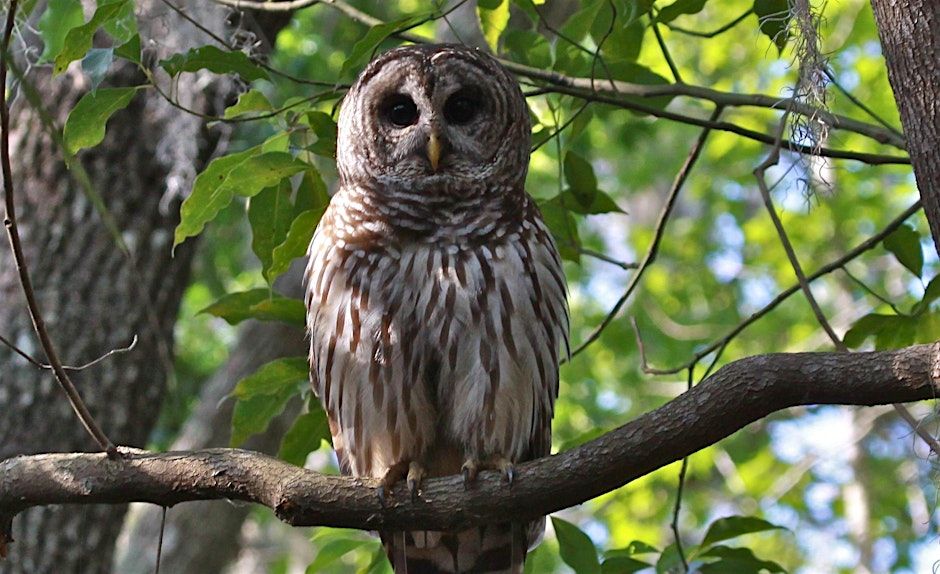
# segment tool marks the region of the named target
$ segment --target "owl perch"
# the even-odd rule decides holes
[[[511,516],[518,519],[540,516],[590,500],[719,441],[752,422],[787,407],[816,404],[879,405],[936,398],[940,384],[940,342],[892,351],[857,353],[802,353],[757,355],[728,364],[706,380],[665,405],[575,449],[518,465],[514,486],[510,490],[497,472],[483,472],[471,490],[464,490],[462,476],[426,479],[420,497],[413,501],[404,483],[398,484],[382,505],[375,493],[377,480],[319,474],[257,453],[235,449],[161,453],[122,449],[123,458],[110,461],[104,453],[43,454],[11,458],[0,463],[0,547],[9,541],[11,519],[22,510],[40,505],[148,502],[168,507],[184,501],[222,499],[250,501],[269,507],[286,523],[296,526],[318,525],[367,529],[396,528],[444,530],[466,528]]]

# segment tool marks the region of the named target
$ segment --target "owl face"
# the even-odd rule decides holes
[[[340,113],[337,157],[340,176],[347,182],[380,182],[387,185],[398,183],[417,190],[440,189],[462,183],[473,185],[498,176],[518,184],[524,180],[529,156],[529,120],[523,96],[514,78],[493,57],[459,45],[429,45],[397,48],[378,57],[365,69],[347,94]]]

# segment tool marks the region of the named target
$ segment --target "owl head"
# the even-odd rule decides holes
[[[341,180],[346,183],[400,185],[414,191],[423,191],[491,188],[494,181],[515,187],[524,182],[529,156],[530,125],[526,104],[518,84],[511,74],[492,57],[482,52],[459,45],[415,45],[393,49],[374,59],[358,77],[343,101],[338,124],[337,164]]]

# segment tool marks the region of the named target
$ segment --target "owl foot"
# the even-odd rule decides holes
[[[471,457],[465,461],[462,466],[462,471],[465,490],[469,490],[472,485],[476,480],[478,473],[482,470],[497,470],[502,473],[511,488],[514,481],[515,472],[514,463],[503,455],[496,455],[488,459],[482,461]]]
[[[377,491],[377,495],[381,504],[384,506],[386,498],[391,492],[392,488],[406,476],[406,474],[410,475],[409,468],[409,461],[399,461],[388,468],[380,481]]]
[[[407,476],[407,485],[412,497],[412,501],[417,501],[421,484],[426,473],[426,470],[422,464],[413,461],[409,464]]]

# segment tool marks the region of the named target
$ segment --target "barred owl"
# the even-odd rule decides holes
[[[327,414],[341,471],[352,475],[381,478],[382,489],[406,479],[413,496],[418,496],[422,478],[462,473],[468,488],[482,469],[500,470],[511,485],[515,463],[549,455],[553,405],[558,392],[559,353],[567,347],[568,315],[563,267],[548,229],[524,187],[530,150],[530,123],[524,97],[512,76],[492,57],[459,45],[431,45],[396,48],[372,60],[349,90],[339,114],[337,158],[340,185],[311,242],[305,281],[312,384]],[[395,572],[521,572],[526,551],[541,538],[545,518],[526,524],[499,523],[457,532],[380,532]]]

